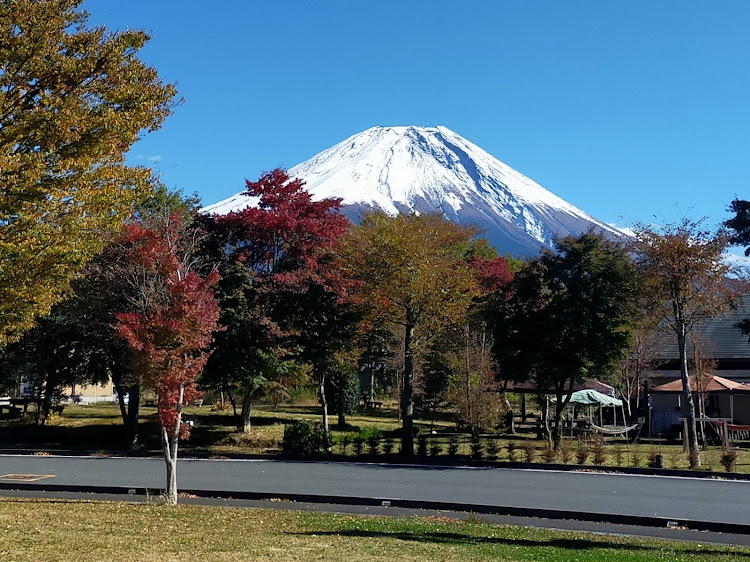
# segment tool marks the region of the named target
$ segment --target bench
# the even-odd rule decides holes
[[[54,404],[53,406],[52,404],[50,411],[59,415],[61,415],[66,405],[62,404]]]
[[[379,401],[372,401],[368,400],[365,404],[367,408],[372,409],[378,408],[382,408],[383,402]]]

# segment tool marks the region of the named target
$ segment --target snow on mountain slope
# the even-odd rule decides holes
[[[502,252],[508,251],[517,254],[536,254],[542,246],[550,246],[555,236],[580,233],[593,226],[616,237],[623,234],[573,206],[449,129],[440,127],[374,127],[355,135],[290,169],[290,175],[303,179],[316,200],[328,197],[340,197],[345,205],[344,212],[354,221],[362,211],[377,208],[391,214],[402,212],[442,212],[448,219],[465,224],[475,224],[484,230],[490,242]],[[244,208],[253,203],[248,197],[238,194],[203,209],[207,213],[223,214]]]

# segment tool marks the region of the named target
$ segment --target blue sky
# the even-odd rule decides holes
[[[184,102],[159,132],[148,135],[131,150],[130,161],[152,163],[167,186],[199,193],[207,205],[242,190],[245,181],[277,166],[290,167],[353,134],[375,125],[445,125],[595,217],[624,227],[637,222],[664,222],[688,215],[715,223],[727,218],[726,206],[736,196],[750,198],[750,2],[743,0],[704,1],[498,0],[474,1],[304,1],[89,0],[83,5],[91,14],[90,22],[116,29],[145,29],[153,38],[141,55],[165,80],[176,82]]]

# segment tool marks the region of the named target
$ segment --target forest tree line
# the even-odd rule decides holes
[[[446,407],[455,412],[458,424],[473,434],[500,426],[511,407],[502,392],[509,381],[531,381],[557,395],[557,405],[547,422],[551,444],[559,447],[562,412],[576,384],[593,377],[614,383],[627,395],[639,392],[637,379],[654,366],[644,359],[643,340],[670,329],[683,352],[695,323],[730,306],[733,294],[722,254],[731,240],[726,231],[710,232],[690,220],[659,229],[641,225],[632,239],[614,240],[594,231],[558,239],[555,248],[526,259],[498,255],[476,229],[455,224],[436,214],[390,216],[373,210],[354,225],[341,213],[338,199],[313,201],[302,182],[279,168],[246,185],[246,194],[257,202],[241,211],[213,217],[198,212],[199,201],[160,186],[136,205],[120,231],[109,233],[104,247],[72,281],[70,293],[18,340],[5,346],[2,357],[2,381],[8,391],[23,378],[35,388],[43,420],[66,386],[114,382],[124,424],[129,428],[129,447],[137,447],[140,395],[164,382],[164,372],[174,371],[173,390],[184,384],[182,404],[206,391],[225,398],[234,406],[239,431],[251,432],[252,406],[258,400],[281,403],[298,387],[315,388],[321,404],[323,430],[328,436],[329,414],[337,414],[340,425],[360,401],[360,379],[372,380],[380,392],[390,392],[399,399],[403,454],[413,454],[415,407],[425,418]],[[159,410],[174,411],[174,402]]]
[[[199,214],[199,200],[163,188],[148,167],[129,165],[125,156],[142,134],[159,129],[180,101],[174,84],[165,83],[137,56],[150,37],[142,31],[115,32],[90,25],[80,0],[15,0],[0,3],[0,240],[0,392],[14,392],[21,379],[30,382],[37,398],[39,423],[43,423],[64,386],[114,382],[123,422],[129,431],[128,447],[138,447],[139,404],[145,388],[157,394],[162,448],[172,477],[180,437],[188,437],[189,427],[182,422],[182,405],[207,391],[231,398],[241,431],[251,431],[252,404],[261,398],[277,402],[302,385],[316,387],[322,408],[322,427],[328,441],[329,412],[339,415],[339,424],[359,397],[355,389],[362,372],[396,392],[402,424],[402,454],[414,454],[414,408],[428,414],[449,403],[461,425],[473,433],[496,426],[510,407],[502,394],[507,380],[529,380],[557,394],[557,408],[548,425],[550,443],[560,446],[560,417],[577,381],[621,374],[618,386],[630,395],[647,368],[646,351],[657,327],[667,330],[678,344],[684,389],[689,389],[688,341],[696,323],[729,307],[733,296],[723,255],[728,244],[750,245],[749,203],[734,200],[724,230],[706,231],[704,221],[685,220],[661,227],[638,225],[632,238],[617,241],[592,231],[561,239],[535,257],[498,256],[477,230],[429,213],[391,216],[374,210],[352,225],[341,212],[339,200],[313,201],[302,182],[278,168],[247,184],[247,194],[256,204],[221,217]],[[685,392],[692,466],[700,465],[692,395]]]

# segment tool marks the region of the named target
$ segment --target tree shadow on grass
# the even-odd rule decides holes
[[[205,426],[237,428],[239,421],[239,416],[234,416],[234,414],[218,414],[212,413],[190,412],[188,415],[189,418],[195,420],[197,424]],[[251,426],[255,427],[268,426],[276,424],[283,424],[292,422],[292,418],[276,417],[262,417],[251,416]]]
[[[663,547],[633,544],[613,543],[583,539],[574,539],[562,538],[546,540],[536,540],[520,538],[490,537],[474,536],[465,534],[444,532],[390,532],[355,530],[340,530],[338,531],[320,531],[300,533],[295,533],[300,535],[331,536],[337,536],[355,538],[391,538],[411,542],[419,542],[457,546],[488,545],[505,545],[530,548],[557,548],[571,551],[594,550],[614,550],[644,553],[653,552],[663,553]],[[678,552],[687,555],[700,555],[705,557],[727,555],[727,550],[706,548],[696,549],[689,548]],[[737,559],[743,558],[750,559],[750,553],[733,551],[732,556]]]

